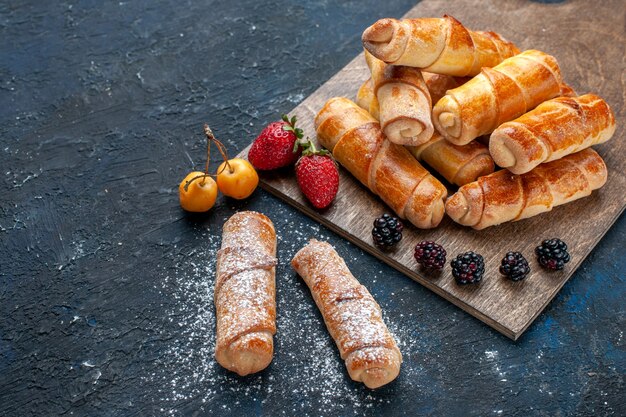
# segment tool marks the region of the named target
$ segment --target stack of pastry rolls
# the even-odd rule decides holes
[[[434,106],[432,115],[434,127],[451,143],[463,145],[482,135],[489,135],[489,151],[496,165],[504,169],[462,186],[446,201],[446,213],[457,223],[479,229],[510,221],[516,221],[549,211],[554,207],[585,197],[606,183],[608,173],[606,165],[596,151],[587,148],[610,140],[615,130],[615,118],[608,104],[595,94],[578,95],[564,83],[557,60],[552,56],[538,50],[528,50],[505,60],[493,68],[483,68],[480,73],[463,85],[448,91]]]
[[[447,14],[444,18],[396,19],[381,19],[365,30],[362,39],[370,78],[364,81],[356,95],[356,104],[369,113],[355,129],[362,134],[367,126],[375,126],[382,134],[382,142],[402,146],[418,161],[426,164],[449,183],[461,187],[446,200],[445,211],[455,222],[477,229],[530,217],[590,194],[606,183],[607,169],[601,157],[588,147],[610,140],[615,130],[615,118],[608,104],[595,94],[578,95],[564,81],[556,58],[539,50],[522,51],[498,34],[471,30]],[[332,106],[332,98],[317,116],[316,129],[321,143],[337,144],[328,136],[333,134],[346,145],[352,140],[339,137],[350,129],[330,132],[357,112],[350,106]],[[369,169],[380,148],[378,144],[366,154],[334,155],[340,163],[389,204],[390,196],[378,192],[372,185]],[[412,185],[394,193],[403,195],[402,201],[419,194],[424,201],[430,201],[430,222],[411,222],[418,227],[435,227],[442,216],[434,215],[432,202],[441,196],[438,186],[415,192],[416,181],[409,181],[410,172],[403,172],[404,182]],[[390,157],[376,165],[391,174],[404,165]],[[319,122],[328,118],[329,107],[335,109],[332,120],[324,126]],[[391,206],[398,214],[406,219],[404,208]],[[425,211],[413,204],[413,212]],[[423,167],[415,173],[424,178]]]
[[[459,146],[447,141],[439,133],[432,130],[428,139],[416,146],[405,145],[418,161],[424,162],[432,168],[450,183],[460,186],[473,181],[480,176],[494,172],[494,163],[489,153],[488,147],[477,141],[473,141],[465,146]],[[432,99],[440,98],[444,95],[446,90],[462,85],[466,79],[424,72],[422,74],[429,94]],[[379,102],[374,92],[372,78],[364,82],[357,92],[357,104],[368,111],[374,118],[379,119]],[[428,113],[430,119],[431,108],[429,106]]]

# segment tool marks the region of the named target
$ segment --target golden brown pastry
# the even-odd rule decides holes
[[[445,95],[448,90],[459,87],[472,78],[470,77],[456,77],[442,74],[438,74],[422,71],[422,75],[430,94],[432,103],[434,104]]]
[[[479,176],[488,175],[494,171],[494,163],[489,153],[487,146],[475,141],[463,146],[455,145],[443,139],[441,135],[435,132],[429,141],[417,147],[409,146],[405,147],[420,161],[424,161],[443,176],[449,182],[460,186],[476,180]],[[357,103],[372,114],[372,102],[376,102],[370,87],[367,82],[361,86],[357,95]]]
[[[429,228],[436,227],[442,219],[444,211],[444,199],[447,194],[446,188],[424,168],[419,163],[403,146],[392,143],[385,139],[378,122],[369,113],[346,98],[337,97],[329,100],[316,116],[315,122],[318,139],[321,145],[331,151],[336,160],[361,182],[382,199],[399,217],[407,219],[418,228]]]
[[[214,295],[217,323],[217,340],[215,354],[217,362],[222,366],[242,376],[262,370],[270,364],[273,354],[273,336],[276,331],[275,279],[276,251],[276,234],[271,220],[262,214],[250,211],[235,213],[223,226],[222,245],[217,255],[216,276]]]
[[[421,73],[419,69],[401,66],[388,65],[374,57],[366,51],[365,55],[366,61],[370,69],[373,89],[378,102],[379,119],[383,132],[390,141],[402,145],[418,145],[425,142],[431,137],[434,130],[431,119],[432,104],[429,92]]]
[[[461,86],[451,90],[433,107],[433,122],[436,128],[447,140],[459,145],[463,145],[480,136],[491,132],[502,123],[515,119],[545,101],[560,95],[562,82],[559,66],[555,58],[538,50],[528,50],[505,61],[493,68],[483,68],[480,74]]]
[[[578,95],[574,89],[570,86],[564,82],[561,85],[561,90],[559,96],[562,97],[577,97]]]
[[[445,178],[449,183],[461,186],[476,180],[477,178],[494,172],[494,162],[486,146],[476,141],[473,141],[466,145],[461,146],[453,144],[447,141],[438,133],[434,133],[433,137],[427,142],[417,147],[406,147],[418,160],[426,163]]]
[[[533,110],[512,121],[501,125],[491,134],[489,149],[497,164],[516,174],[522,174],[531,170],[541,163],[555,160],[567,155],[609,140],[615,132],[615,118],[608,104],[601,98],[593,94],[587,94],[576,98],[560,97],[544,102]]]
[[[366,110],[377,120],[379,120],[379,108],[378,101],[375,96],[372,84],[372,79],[370,78],[362,84],[357,92],[356,100],[356,104],[362,108]]]
[[[519,53],[517,47],[494,32],[470,31],[453,17],[444,14],[444,18],[395,19],[387,18],[379,20],[365,30],[362,36],[363,45],[373,56],[389,64],[417,67],[429,72],[457,76],[473,76],[479,73],[482,67],[494,67],[507,58]]]
[[[601,157],[592,149],[588,148],[582,151],[551,162],[540,165],[528,173],[516,175],[506,170],[501,170],[462,187],[446,201],[446,213],[457,223],[479,229],[509,221],[516,221],[549,211],[554,207],[590,195],[592,191],[603,186],[607,178],[607,168]]]
[[[402,356],[393,337],[387,328],[382,318],[381,309],[369,292],[350,272],[344,261],[330,244],[313,239],[296,254],[291,262],[292,266],[303,279],[311,291],[312,296],[322,315],[328,330],[335,342],[346,365],[350,377],[355,381],[363,382],[368,388],[375,389],[392,381],[398,376],[402,360]]]
[[[445,75],[429,73],[422,71],[422,74],[431,98],[431,103],[436,103],[439,99],[445,95],[446,91],[458,87],[469,80],[469,78],[463,77],[454,77]],[[379,119],[379,106],[378,101],[375,97],[371,78],[363,83],[359,89],[356,98],[356,103],[361,107],[369,111],[374,118]]]

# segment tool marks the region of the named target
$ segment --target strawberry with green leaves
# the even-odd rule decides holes
[[[248,154],[248,159],[256,169],[263,170],[271,170],[292,165],[297,161],[300,154],[300,149],[294,152],[294,147],[303,136],[302,129],[295,127],[296,123],[296,115],[289,119],[287,115],[283,115],[281,121],[274,122],[268,125],[253,142]]]
[[[296,164],[295,170],[298,184],[303,193],[315,208],[320,209],[328,207],[334,199],[338,191],[339,183],[339,176],[336,164],[329,151],[323,149],[318,151],[313,143],[309,139],[305,142],[297,142],[294,146],[294,153],[300,146],[302,149],[302,155]]]

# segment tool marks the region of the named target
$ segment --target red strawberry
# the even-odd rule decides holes
[[[295,170],[298,183],[301,190],[314,207],[321,209],[328,207],[334,199],[337,193],[339,185],[339,174],[334,160],[327,150],[317,151],[313,143],[310,140],[301,144],[303,150],[302,155],[296,164]]]
[[[281,121],[271,123],[263,130],[253,143],[248,154],[248,159],[254,167],[260,170],[270,170],[288,166],[294,164],[300,155],[301,151],[295,144],[303,135],[302,130],[295,127],[296,119],[295,115],[290,121],[287,115],[283,115]]]

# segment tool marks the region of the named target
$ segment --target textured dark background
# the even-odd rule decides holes
[[[189,169],[202,167],[205,148],[200,125],[207,121],[234,154],[248,144],[263,126],[296,105],[357,54],[361,30],[379,17],[403,15],[415,1],[226,1],[5,1],[0,2],[0,357],[0,415],[336,415],[624,415],[625,342],[624,337],[624,216],[620,219],[551,304],[520,340],[514,343],[259,189],[245,203],[223,199],[206,215],[189,216],[178,208],[176,186]],[[278,229],[280,266],[277,273],[279,318],[274,362],[265,372],[241,379],[221,369],[212,359],[215,329],[211,296],[215,253],[223,221],[239,208],[263,211],[273,219]],[[398,336],[405,360],[399,380],[375,392],[351,382],[305,286],[286,264],[311,235],[331,241],[381,305],[390,328]]]

